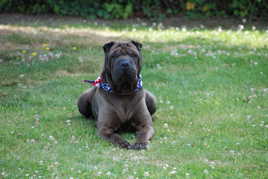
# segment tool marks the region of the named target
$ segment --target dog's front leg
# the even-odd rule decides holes
[[[154,133],[154,130],[152,126],[152,119],[148,112],[148,116],[147,114],[140,116],[139,117],[137,122],[138,122],[136,126],[135,126],[137,131],[136,134],[136,143],[130,146],[129,149],[141,150],[142,149],[147,149],[147,147],[149,140],[153,137]]]
[[[99,136],[100,136],[104,139],[114,144],[114,145],[118,145],[122,148],[129,148],[130,144],[118,134],[115,132],[120,126],[120,122],[117,120],[119,119],[111,118],[112,115],[106,115],[107,118],[103,118],[106,117],[101,115],[100,116],[97,123],[98,131]],[[108,116],[110,116],[111,117],[109,119]]]

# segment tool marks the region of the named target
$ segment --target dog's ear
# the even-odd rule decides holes
[[[111,74],[109,64],[110,63],[108,59],[108,54],[111,48],[111,47],[116,43],[112,41],[110,42],[109,42],[103,45],[103,49],[105,54],[105,59],[103,69],[101,76],[101,77],[104,82],[107,82],[112,83],[110,82],[111,78]]]
[[[105,44],[104,43],[103,49],[106,55],[107,52],[108,53],[111,48],[111,47],[116,43],[112,41],[110,42],[109,42]]]
[[[136,41],[132,40],[131,39],[131,43],[135,45],[138,50],[141,51],[142,47],[142,44]]]

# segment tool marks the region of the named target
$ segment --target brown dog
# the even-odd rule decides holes
[[[141,69],[142,59],[141,52],[142,44],[134,41],[129,42],[110,42],[104,45],[103,47],[105,54],[105,61],[103,71],[100,78],[98,86],[90,89],[81,95],[78,101],[78,106],[80,113],[87,117],[92,117],[97,119],[97,126],[99,135],[105,139],[123,148],[132,149],[146,149],[149,139],[151,139],[154,133],[154,130],[152,126],[152,114],[154,114],[156,110],[156,99],[151,93],[143,89],[141,85],[140,73]],[[136,143],[131,145],[117,133],[119,131],[124,127],[130,127],[136,129]]]

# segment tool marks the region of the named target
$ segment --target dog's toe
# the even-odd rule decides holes
[[[129,149],[138,150],[143,150],[147,149],[147,143],[136,143],[134,144],[129,146]]]

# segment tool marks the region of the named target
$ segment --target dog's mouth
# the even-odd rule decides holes
[[[115,80],[112,85],[113,85],[114,92],[115,91],[119,93],[129,93],[133,91],[134,91],[137,86],[137,74],[135,72],[131,72],[127,71],[128,72],[122,72],[122,75]]]
[[[135,84],[133,83],[122,83],[120,86],[119,84],[115,90],[116,91],[120,93],[125,94],[133,92],[135,90],[136,82]]]

